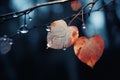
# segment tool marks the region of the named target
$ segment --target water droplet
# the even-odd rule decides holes
[[[14,14],[13,16],[14,18],[18,17],[18,15]]]
[[[7,39],[7,35],[4,35],[3,37],[3,41],[6,41]]]
[[[28,31],[27,25],[23,25],[18,29],[17,33],[19,34],[20,33],[24,34],[28,33],[29,29]]]
[[[86,26],[83,22],[82,27],[84,29],[86,29]]]
[[[65,47],[63,47],[63,50],[66,51],[68,49]]]
[[[7,38],[7,35],[2,36],[6,38]]]
[[[9,39],[9,44],[12,45],[13,45],[13,40],[11,39]]]
[[[32,21],[32,19],[33,18],[29,17],[29,21]]]
[[[46,29],[46,31],[50,32],[51,30],[50,26],[47,26]]]
[[[89,10],[91,10],[93,6],[93,4],[90,4],[89,6]]]
[[[89,11],[90,10],[93,8],[89,7]]]
[[[47,49],[52,46],[52,42],[51,41],[47,43]]]
[[[20,32],[21,31],[17,30],[17,34],[20,34]]]

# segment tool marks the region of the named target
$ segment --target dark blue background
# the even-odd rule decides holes
[[[106,32],[108,41],[107,40],[108,45],[104,50],[103,54],[99,61],[98,61],[95,66],[93,70],[88,66],[80,61],[75,55],[74,53],[73,46],[69,47],[66,51],[61,50],[47,49],[46,48],[47,41],[46,40],[47,33],[45,29],[47,27],[43,25],[52,22],[59,19],[62,19],[75,13],[77,13],[71,10],[70,6],[70,2],[62,4],[61,4],[63,11],[59,12],[52,11],[55,6],[49,6],[50,8],[49,12],[45,12],[39,11],[39,9],[35,10],[34,15],[32,22],[28,22],[29,29],[30,28],[34,26],[37,26],[37,28],[32,30],[27,34],[23,35],[18,35],[13,38],[14,42],[11,51],[4,55],[0,54],[0,80],[119,80],[120,64],[120,21],[119,12],[115,12],[119,9],[119,5],[120,1],[116,0],[116,2],[112,5],[107,8],[108,9],[104,8],[105,15],[105,19],[106,23],[105,24],[106,28]],[[23,24],[22,19],[13,19],[0,24],[0,37],[1,37],[5,34],[10,35],[15,34],[18,28]],[[12,5],[11,3],[12,0],[1,0],[0,3],[0,15],[11,12],[18,11],[16,7],[13,7],[13,3]],[[85,34],[81,30],[80,25],[81,25],[80,21],[76,20],[73,24],[78,26],[78,27],[81,32],[80,36]],[[30,2],[34,5],[39,1],[35,0]],[[106,3],[110,1],[108,0],[100,0]],[[68,22],[69,20],[70,19],[65,20]],[[113,11],[108,11],[109,9]]]

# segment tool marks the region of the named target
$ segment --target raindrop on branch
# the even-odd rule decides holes
[[[16,18],[19,16],[15,14],[14,13],[13,17]]]
[[[86,26],[83,22],[82,27],[84,29],[86,29]]]
[[[28,31],[27,25],[23,25],[18,29],[17,33],[20,34],[18,33],[24,34],[28,33],[29,29]]]
[[[29,17],[29,21],[32,21],[32,19],[33,18]]]

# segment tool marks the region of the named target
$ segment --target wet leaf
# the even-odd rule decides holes
[[[11,50],[11,46],[9,42],[9,38],[6,38],[6,40],[2,40],[2,38],[0,38],[0,50],[1,54],[5,54],[9,52]]]
[[[48,42],[47,46],[54,49],[62,49],[66,47],[66,48],[72,46],[70,45],[74,45],[73,44],[78,37],[79,35],[78,28],[75,26],[67,26],[66,22],[63,20],[56,20],[58,21],[53,21],[55,22],[51,23],[50,27],[51,25],[51,30],[52,31],[48,32],[47,37],[47,44]]]

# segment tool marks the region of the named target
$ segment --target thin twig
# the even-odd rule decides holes
[[[78,19],[81,20],[79,21],[84,21],[81,19],[79,19],[79,17],[78,16],[83,14],[81,14],[81,11],[84,9],[82,9],[76,14],[74,14],[70,16],[63,18],[63,20],[66,20],[71,18],[73,19],[69,22],[69,26],[72,22],[70,22],[77,18]],[[97,9],[90,11],[93,12],[100,11],[100,10],[106,6],[107,6],[113,2],[115,0],[111,0],[110,2],[105,5],[104,5]],[[85,6],[83,8],[85,9],[88,5],[93,4],[93,2],[89,3]],[[9,37],[13,38],[17,35],[17,33],[12,35]],[[50,22],[48,23],[43,25],[39,25],[39,26],[43,26],[43,27],[50,24]],[[31,28],[28,30],[31,30],[39,27],[37,26]],[[88,12],[87,12],[82,15],[84,15],[86,15],[90,13]]]
[[[56,0],[58,1],[53,1],[40,4],[37,4],[37,5],[22,11],[17,12],[13,12],[1,15],[0,18],[1,18],[14,15],[15,13],[17,15],[23,13],[27,13],[27,14],[34,10],[35,9],[39,7],[50,5],[62,3],[69,1],[67,0]]]
[[[99,0],[94,0],[94,1],[87,4],[74,16],[70,21],[68,24],[70,26],[73,21],[80,15],[81,15],[82,11],[84,11],[85,8],[91,4],[95,5],[94,4]]]

